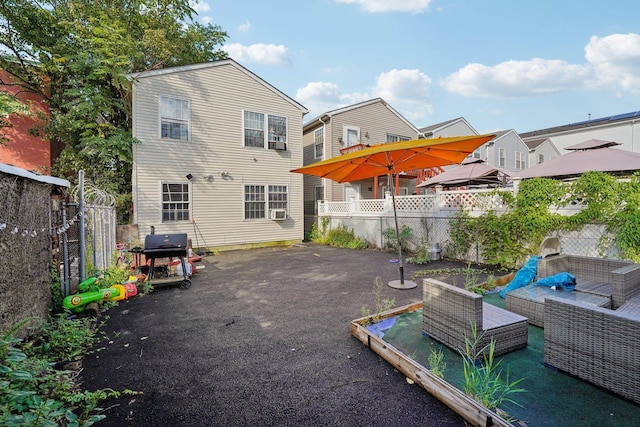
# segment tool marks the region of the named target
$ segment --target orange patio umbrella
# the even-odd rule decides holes
[[[477,148],[494,138],[493,135],[482,135],[447,137],[442,137],[430,139],[422,139],[373,145],[358,151],[348,153],[292,170],[291,172],[300,173],[331,179],[340,183],[360,180],[388,174],[395,175],[406,171],[423,169],[460,163]],[[388,286],[401,289],[409,289],[418,285],[413,282],[404,282],[401,244],[398,238],[400,281],[391,281]],[[397,216],[395,202],[395,195],[392,191],[396,236],[399,235]]]

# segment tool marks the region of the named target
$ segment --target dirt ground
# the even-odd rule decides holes
[[[141,394],[103,402],[105,419],[96,426],[375,426],[465,426],[465,421],[418,386],[407,382],[404,376],[350,335],[349,322],[361,316],[363,306],[375,311],[373,284],[377,275],[386,283],[399,278],[398,264],[389,261],[398,254],[373,250],[356,251],[309,244],[298,246],[235,251],[207,257],[188,290],[176,286],[157,286],[152,294],[131,298],[103,314],[102,338],[96,352],[84,358],[81,376],[84,390],[111,388],[117,390],[131,389]],[[421,301],[422,288],[399,290],[384,285],[383,298],[395,298],[395,306]],[[405,279],[409,280],[416,270],[462,268],[465,264],[446,261],[434,261],[426,265],[405,264]]]

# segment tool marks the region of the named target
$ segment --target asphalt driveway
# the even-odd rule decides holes
[[[204,267],[194,278],[192,286],[184,291],[178,286],[157,287],[150,295],[131,298],[105,313],[100,351],[86,357],[83,363],[82,380],[84,389],[112,388],[116,390],[131,389],[142,393],[103,403],[105,418],[98,426],[411,426],[465,426],[461,418],[418,386],[407,383],[404,376],[350,335],[349,322],[360,316],[363,305],[374,309],[373,281],[379,275],[384,283],[398,278],[397,264],[388,261],[396,254],[379,251],[355,251],[311,244],[311,245],[235,251],[205,258]],[[399,290],[384,286],[384,298],[394,298],[397,306],[421,300],[421,286],[410,290]],[[451,262],[436,261],[427,268],[452,267]],[[405,277],[425,266],[405,266]]]

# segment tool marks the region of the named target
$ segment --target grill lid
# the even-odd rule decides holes
[[[143,253],[146,255],[150,255],[158,257],[186,256],[188,243],[187,234],[183,233],[184,234],[157,234],[147,235],[145,238],[145,245]]]

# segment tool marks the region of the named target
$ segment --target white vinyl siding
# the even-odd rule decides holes
[[[160,114],[160,134],[161,138],[188,141],[190,140],[190,102],[187,100],[165,96],[160,96],[160,106],[159,110]]]
[[[194,245],[204,245],[221,250],[235,249],[275,242],[294,242],[303,240],[303,174],[294,174],[289,170],[303,166],[302,131],[303,108],[239,65],[230,60],[155,71],[144,73],[134,81],[133,104],[133,134],[142,143],[134,144],[133,184],[134,221],[138,226],[140,239],[149,234],[151,225],[155,227],[156,233],[187,233],[194,238]],[[287,226],[283,227],[283,222],[244,219],[244,184],[287,184],[288,195]],[[244,147],[244,111],[258,112],[287,118],[287,154],[263,148]],[[170,144],[159,136],[159,96],[168,96],[190,100],[191,132],[188,148],[181,140]],[[162,222],[161,183],[188,183],[190,187],[190,221]],[[197,225],[198,244],[192,234],[196,232],[192,221]],[[186,177],[189,173],[194,177],[190,182]]]
[[[162,222],[190,221],[190,193],[189,184],[185,183],[162,183]]]

